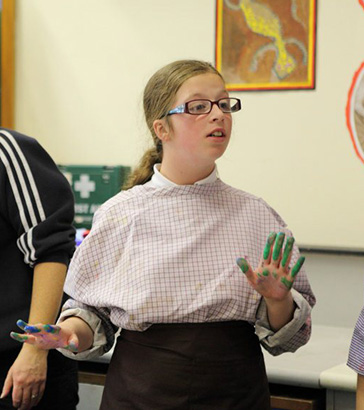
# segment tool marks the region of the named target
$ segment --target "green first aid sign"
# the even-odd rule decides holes
[[[97,209],[107,200],[118,193],[121,189],[130,171],[130,167],[120,166],[95,166],[73,165],[59,165],[59,168],[71,185],[75,198],[75,217],[74,224],[76,228],[84,228],[89,229],[91,228],[93,216]]]

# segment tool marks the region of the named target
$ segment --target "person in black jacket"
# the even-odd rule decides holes
[[[15,407],[24,410],[32,408],[52,410],[75,410],[78,402],[77,364],[56,351],[50,352],[25,344],[21,347],[8,336],[13,329],[18,318],[27,318],[32,323],[53,323],[59,312],[63,294],[63,286],[67,268],[75,246],[75,231],[72,225],[74,214],[74,199],[70,185],[51,158],[35,139],[23,135],[17,132],[0,128],[0,321],[0,381],[2,388],[0,403],[0,409],[11,409]]]

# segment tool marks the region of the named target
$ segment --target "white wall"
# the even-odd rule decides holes
[[[37,137],[59,164],[112,164],[135,165],[149,141],[141,109],[141,99],[144,86],[151,74],[161,66],[175,59],[194,58],[214,61],[215,35],[215,0],[142,0],[133,2],[126,0],[16,0],[16,85],[15,128],[27,134]],[[284,217],[300,245],[363,248],[364,166],[355,154],[345,122],[345,106],[353,75],[364,59],[364,10],[357,1],[337,0],[319,0],[317,24],[317,64],[316,90],[306,91],[233,93],[242,99],[244,109],[236,115],[232,142],[224,157],[219,160],[220,176],[228,183],[264,198]]]
[[[322,325],[346,327],[353,329],[364,304],[364,256],[339,255],[316,253],[305,253],[306,259],[305,264],[305,268],[317,300],[316,305],[312,311],[312,320],[314,325]]]

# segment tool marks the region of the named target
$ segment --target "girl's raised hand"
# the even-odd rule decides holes
[[[305,258],[301,256],[291,270],[289,266],[292,254],[294,238],[289,236],[283,249],[285,238],[285,234],[281,232],[277,234],[273,232],[268,237],[263,253],[261,262],[258,268],[254,271],[245,258],[237,258],[237,264],[245,274],[252,287],[265,298],[276,300],[282,300],[286,297],[292,286],[296,276],[300,270],[304,262]]]
[[[43,324],[30,325],[21,320],[18,320],[16,325],[26,333],[21,333],[11,332],[10,335],[13,339],[22,343],[26,343],[34,345],[41,349],[46,350],[61,348],[67,349],[73,352],[77,352],[79,342],[76,335],[68,329],[64,329],[57,325]]]

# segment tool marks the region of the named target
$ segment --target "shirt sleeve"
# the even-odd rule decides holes
[[[355,327],[354,330],[350,346],[348,359],[347,364],[348,366],[360,375],[364,375],[364,307],[360,314]]]
[[[270,327],[267,312],[267,307],[263,297],[262,299],[257,312],[257,319],[255,325],[256,329],[256,333],[263,347],[270,353],[275,356],[279,355],[285,352],[294,352],[300,347],[308,342],[311,334],[311,306],[303,296],[299,292],[294,289],[291,289],[293,300],[296,306],[292,320],[275,333]]]
[[[108,320],[104,318],[104,320],[100,317],[100,313],[96,314],[92,310],[80,307],[71,307],[67,308],[67,304],[68,302],[68,306],[77,305],[75,301],[69,300],[64,307],[57,323],[61,323],[69,317],[79,317],[87,323],[93,331],[94,335],[92,347],[89,349],[79,353],[74,353],[66,349],[58,349],[63,355],[76,360],[89,360],[101,356],[112,348],[114,341],[115,328],[111,326]]]
[[[1,205],[17,235],[17,245],[24,256],[24,262],[31,266],[41,262],[58,262],[68,264],[75,247],[75,230],[72,225],[74,217],[74,200],[72,190],[68,182],[52,159],[36,140],[13,131],[0,129],[0,166],[5,172],[1,170],[1,188],[6,196]]]
[[[114,254],[109,246],[110,242],[103,239],[108,238],[112,240],[117,233],[115,229],[109,231],[108,225],[104,222],[109,220],[109,216],[108,212],[104,212],[102,207],[95,213],[91,232],[77,249],[69,267],[65,285],[65,291],[70,297],[63,306],[59,321],[60,322],[64,321],[67,317],[75,316],[80,318],[86,322],[93,331],[94,335],[93,342],[91,348],[83,352],[75,354],[64,349],[60,349],[60,353],[77,360],[86,360],[103,355],[112,348],[118,327],[113,324],[110,319],[110,307],[108,307],[108,300],[103,300],[100,296],[100,288],[97,281],[99,263],[94,261],[95,253],[91,257],[89,251],[89,245],[90,241],[98,241],[98,252],[101,254],[96,257],[105,258],[109,262],[115,263],[117,259],[109,256]],[[102,271],[107,272],[114,270],[110,264]]]

